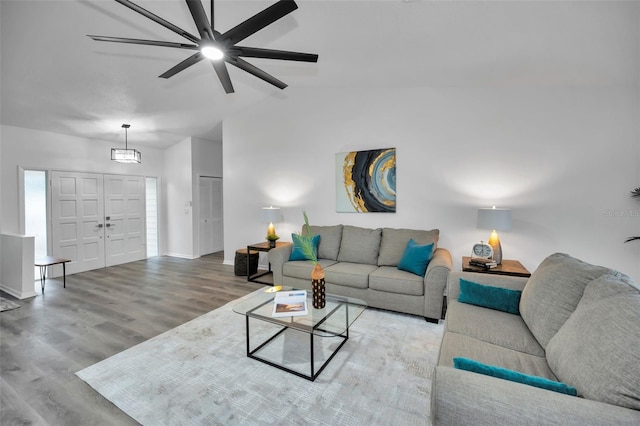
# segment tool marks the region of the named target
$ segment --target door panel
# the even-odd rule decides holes
[[[145,224],[145,183],[143,177],[135,176],[105,175],[104,179],[105,191],[105,244],[106,266],[110,266],[138,260],[146,259]]]
[[[69,274],[104,267],[105,263],[104,252],[104,230],[102,226],[103,220],[103,176],[98,174],[61,172],[51,172],[52,256],[72,259],[66,267]]]
[[[204,255],[223,250],[223,237],[222,178],[200,177],[199,181],[200,193],[200,255]]]

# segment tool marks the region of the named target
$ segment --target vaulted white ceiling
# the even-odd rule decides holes
[[[234,67],[228,67],[236,92],[226,95],[212,67],[203,61],[167,80],[157,76],[192,54],[192,51],[92,41],[87,34],[184,42],[188,41],[112,0],[0,1],[1,124],[110,141],[122,141],[121,123],[130,123],[129,141],[136,144],[164,148],[191,136],[220,141],[222,120],[268,97],[277,96],[285,102],[289,92],[305,88],[360,88],[463,87],[586,85],[593,86],[638,85],[639,8],[626,2],[524,2],[396,0],[297,0],[299,9],[245,40],[242,45],[319,54],[318,64],[256,59],[248,60],[289,85],[284,92]],[[275,2],[258,0],[216,1],[215,28],[224,32]],[[139,5],[194,34],[198,34],[184,0],[134,1]],[[203,0],[208,14],[210,0]]]

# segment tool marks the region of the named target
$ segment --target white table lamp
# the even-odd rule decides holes
[[[275,242],[278,238],[276,233],[274,224],[273,223],[278,221],[280,216],[280,208],[271,206],[269,207],[262,207],[262,222],[268,223],[267,236],[267,240],[275,246]]]
[[[502,263],[502,253],[500,240],[496,231],[510,231],[512,224],[512,217],[510,209],[500,209],[495,207],[489,208],[479,208],[477,215],[477,227],[481,229],[491,229],[492,231],[488,243],[493,249],[494,253],[494,259],[498,265]]]

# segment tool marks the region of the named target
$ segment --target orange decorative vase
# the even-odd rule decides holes
[[[315,266],[311,274],[312,286],[312,303],[313,307],[317,309],[321,309],[325,307],[326,303],[325,286],[325,276],[324,272],[322,268],[319,264],[315,264]]]

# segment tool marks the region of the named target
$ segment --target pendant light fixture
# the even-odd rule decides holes
[[[122,124],[122,126],[125,130],[125,149],[111,148],[111,160],[121,163],[141,163],[141,154],[138,150],[134,149],[128,149],[128,137],[127,130],[131,126],[128,124]]]

